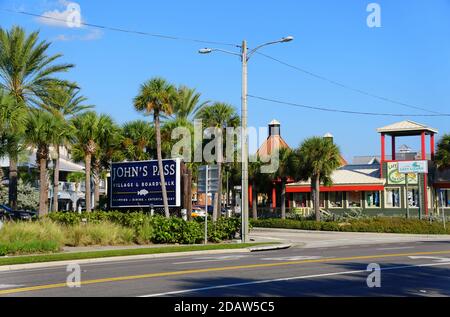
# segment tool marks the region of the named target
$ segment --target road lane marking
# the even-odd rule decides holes
[[[310,260],[314,260],[324,258],[320,256],[292,256],[290,257],[283,257],[267,258],[263,258],[260,260],[267,261],[291,261]]]
[[[192,274],[215,272],[234,271],[244,269],[269,268],[270,267],[298,265],[310,263],[324,263],[348,261],[376,259],[398,257],[404,257],[426,255],[433,255],[450,254],[450,250],[445,251],[421,252],[411,253],[387,254],[349,257],[322,259],[286,262],[272,263],[256,264],[211,268],[186,270],[180,271],[153,273],[137,275],[107,278],[81,281],[81,285],[88,285],[104,283],[115,282],[162,277],[176,276]],[[57,283],[55,284],[40,285],[6,290],[0,290],[0,295],[4,295],[27,292],[67,287],[65,283]]]
[[[171,295],[176,295],[210,290],[227,288],[243,286],[281,282],[297,280],[306,279],[335,276],[356,274],[363,273],[367,273],[367,270],[359,270],[355,271],[347,271],[321,274],[301,276],[294,277],[273,279],[267,280],[255,281],[239,283],[213,286],[201,288],[176,291],[162,293],[146,295],[138,296],[143,298],[154,297],[159,297]],[[405,266],[401,266],[384,268],[380,268],[380,271],[396,270],[414,268],[439,266],[450,265],[450,263],[434,263],[430,264],[415,265]]]
[[[399,247],[383,248],[379,248],[375,250],[381,251],[394,250],[408,249],[412,249],[416,248],[412,246],[410,247]]]
[[[0,289],[9,289],[16,288],[24,286],[25,285],[21,285],[7,284],[0,284]]]
[[[449,262],[450,264],[450,258],[437,257],[427,256],[409,256],[410,259],[423,259],[434,260],[436,262],[441,262],[445,263]]]

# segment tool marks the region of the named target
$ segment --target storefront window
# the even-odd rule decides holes
[[[366,204],[367,208],[380,208],[381,204],[380,199],[380,192],[378,191],[374,192],[366,192]]]
[[[326,194],[322,192],[320,194],[320,206],[321,208],[325,208],[325,200],[326,196],[325,196]]]
[[[302,208],[309,207],[310,194],[308,193],[294,193],[293,197],[294,201],[294,208]]]
[[[343,192],[330,192],[329,195],[329,200],[330,208],[342,208],[343,206]]]
[[[408,189],[407,198],[408,204],[410,208],[419,208],[420,206],[420,193],[418,188],[410,188]]]
[[[399,208],[401,207],[400,202],[400,189],[398,188],[393,188],[389,189],[386,189],[386,193],[385,206],[387,208]]]
[[[450,190],[443,190],[443,206],[447,208],[450,208]]]
[[[358,208],[362,207],[361,204],[361,192],[348,192],[348,203],[349,207]]]

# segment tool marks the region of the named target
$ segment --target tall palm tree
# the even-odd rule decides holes
[[[189,120],[194,118],[197,113],[203,108],[209,104],[209,101],[201,102],[201,94],[196,92],[196,90],[185,86],[180,86],[177,91],[177,96],[173,111],[172,118],[178,120],[185,120],[189,122]]]
[[[282,219],[286,219],[286,187],[288,178],[295,174],[297,169],[298,163],[294,154],[291,149],[285,148],[281,148],[279,151],[279,155],[278,159],[279,161],[279,165],[278,169],[274,174],[274,178],[281,180],[281,215]]]
[[[5,157],[9,157],[10,162],[9,175],[9,196],[8,200],[10,205],[13,209],[17,209],[17,161],[22,148],[21,143],[25,127],[27,116],[27,109],[22,102],[18,103],[16,99],[10,94],[0,87],[0,158]]]
[[[170,116],[173,112],[173,108],[176,101],[176,90],[174,86],[168,83],[165,79],[159,78],[154,78],[141,85],[139,93],[134,100],[134,106],[137,111],[142,112],[147,115],[153,114],[153,120],[156,134],[158,167],[159,168],[163,202],[165,215],[168,219],[170,216],[164,173],[162,158],[161,133],[161,124],[160,119],[161,115]]]
[[[59,73],[67,71],[74,66],[71,64],[54,64],[62,56],[61,54],[49,55],[48,51],[51,43],[44,41],[39,41],[39,32],[33,32],[28,35],[22,27],[14,26],[8,31],[0,27],[0,87],[4,89],[14,97],[17,105],[22,104],[35,105],[40,96],[44,95],[50,85],[58,84],[61,85],[70,85],[65,81],[58,79],[54,76]],[[9,195],[9,204],[14,210],[17,206],[17,155],[20,144],[20,138],[16,137],[10,138],[9,144],[9,151],[8,155],[10,160],[9,173],[10,188]]]
[[[73,127],[70,123],[70,119],[75,116],[92,107],[84,104],[87,99],[79,94],[79,89],[72,87],[54,85],[50,85],[49,89],[46,92],[41,98],[40,107],[50,112],[59,120],[58,129],[58,136],[55,140],[55,144],[53,144],[55,155],[53,162],[53,200],[52,207],[53,211],[58,211],[59,174],[60,166],[60,146],[64,146],[68,147],[73,140]]]
[[[313,137],[305,140],[297,151],[297,156],[299,167],[296,169],[298,173],[296,177],[302,180],[311,180],[311,188],[313,195],[313,202],[317,222],[321,220],[320,205],[320,184],[331,185],[332,183],[331,176],[333,172],[341,166],[341,156],[339,147],[330,140],[325,138]]]
[[[91,170],[92,158],[98,148],[97,139],[98,141],[99,131],[103,115],[97,115],[97,113],[93,111],[89,111],[75,117],[71,121],[75,129],[74,135],[76,139],[76,143],[74,146],[74,158],[82,156],[84,158],[85,168],[85,187],[86,195],[85,199],[86,203],[86,211],[89,212],[92,210],[91,199]]]
[[[120,132],[120,128],[109,115],[102,115],[99,117],[98,130],[96,141],[97,145],[96,151],[93,156],[93,170],[94,192],[94,204],[95,208],[100,208],[100,180],[103,179],[106,172],[110,168],[110,163],[116,156],[120,150],[121,137]]]
[[[25,144],[36,148],[36,160],[38,164],[40,173],[40,188],[39,211],[39,215],[44,217],[48,212],[48,180],[47,167],[49,155],[49,146],[53,143],[57,133],[57,125],[58,125],[56,117],[49,113],[41,110],[31,110],[26,124],[25,139]]]
[[[226,134],[224,132],[227,127],[238,127],[240,124],[240,119],[234,107],[231,105],[224,103],[214,103],[213,105],[207,106],[201,109],[197,114],[197,118],[202,119],[204,126],[208,128],[216,128],[222,130],[222,135]],[[223,161],[221,157],[217,157],[216,160],[218,168],[219,173],[218,178],[219,185],[218,192],[215,197],[214,203],[213,216],[213,220],[216,221],[220,213],[219,208],[221,207],[222,185],[223,180],[222,165]],[[226,146],[225,141],[222,145]]]
[[[435,160],[436,165],[439,169],[443,169],[450,168],[450,134],[447,134],[442,137],[440,141],[438,142],[436,155]]]
[[[142,120],[136,120],[129,122],[125,123],[122,127],[122,151],[125,159],[132,161],[139,161],[148,160],[151,158],[154,146],[153,142],[154,138],[154,130],[150,123]]]

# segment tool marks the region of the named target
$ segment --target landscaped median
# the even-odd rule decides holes
[[[329,221],[317,222],[312,220],[274,219],[269,219],[251,220],[252,227],[269,228],[296,229],[300,230],[323,231],[354,232],[390,233],[409,234],[450,234],[450,223],[444,228],[443,222],[431,222],[427,220],[383,217],[374,217],[376,218],[356,219],[348,219],[344,221]]]
[[[225,244],[193,245],[177,246],[169,246],[145,248],[97,251],[84,252],[62,253],[35,255],[8,257],[0,257],[0,266],[6,266],[24,264],[41,263],[78,260],[96,259],[144,255],[161,254],[202,251],[221,250],[235,250],[247,248],[264,245],[271,245],[275,243],[249,243],[245,244],[239,243],[227,243]]]
[[[6,222],[0,230],[0,256],[12,256],[45,253],[56,253],[62,251],[64,247],[107,246],[140,246],[164,244],[181,245],[192,245],[204,243],[204,223],[201,219],[188,222],[178,218],[167,218],[158,216],[152,217],[143,213],[101,212],[81,213],[52,213],[49,217],[33,222]],[[219,221],[208,223],[208,241],[215,244],[232,240],[240,230],[240,219],[234,218],[220,218]],[[153,247],[147,252],[158,252]],[[142,249],[138,251],[132,250],[127,252],[144,252]]]

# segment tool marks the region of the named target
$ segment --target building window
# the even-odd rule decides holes
[[[320,195],[320,206],[321,208],[325,208],[325,203],[326,197],[324,192],[321,192]]]
[[[444,190],[442,191],[443,199],[443,205],[445,208],[449,208],[450,206],[450,191],[448,190]],[[441,199],[441,197],[438,198]]]
[[[408,188],[407,197],[408,206],[411,208],[419,208],[420,206],[420,193],[418,188]]]
[[[373,192],[366,192],[366,204],[367,208],[380,208],[381,206],[380,197],[380,193],[379,191],[375,191]]]
[[[309,200],[310,202],[310,194],[308,193],[294,193],[293,198],[293,207],[296,208],[301,208],[310,207]]]
[[[329,204],[330,208],[343,208],[343,192],[329,192]]]
[[[391,189],[386,189],[385,194],[386,192],[385,207],[388,208],[399,208],[401,207],[400,200],[400,189],[398,188],[389,188]]]
[[[357,191],[355,192],[348,192],[348,207],[354,208],[358,208],[362,207],[361,196],[361,192]]]

